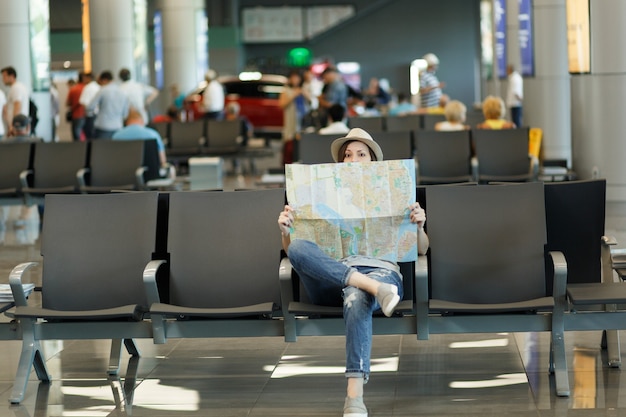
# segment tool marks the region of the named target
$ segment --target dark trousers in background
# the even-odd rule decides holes
[[[516,107],[512,107],[510,108],[511,114],[511,120],[516,126],[517,127],[522,127],[522,108],[523,107],[520,106]]]
[[[91,139],[95,138],[95,115],[93,116],[88,116],[85,118],[85,122],[83,127],[83,131],[85,135],[86,139]]]
[[[211,112],[208,112],[204,113],[204,118],[212,120],[222,120],[223,118],[223,111],[215,111]]]

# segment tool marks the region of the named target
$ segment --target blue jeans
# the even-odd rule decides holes
[[[95,128],[95,137],[91,139],[111,139],[115,133],[117,131],[113,130],[104,130],[99,128]]]
[[[305,240],[297,239],[292,241],[288,249],[288,255],[294,269],[298,274],[307,294],[312,302],[319,305],[334,306],[343,305],[343,313],[346,330],[346,377],[362,377],[365,381],[369,379],[372,338],[372,313],[380,307],[375,297],[364,291],[347,284],[351,274],[357,271],[370,277],[380,282],[392,284],[398,286],[398,293],[402,299],[402,277],[397,273],[388,269],[368,267],[349,267],[325,254],[315,243]]]
[[[80,139],[81,134],[85,125],[85,118],[78,118],[76,119],[72,119],[71,123],[72,125],[72,136],[74,141],[79,141]]]

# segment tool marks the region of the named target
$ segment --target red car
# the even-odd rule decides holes
[[[263,75],[256,73],[243,73],[238,76],[227,76],[217,78],[225,90],[225,98],[226,104],[233,101],[239,102],[240,108],[240,114],[248,118],[254,129],[255,135],[263,137],[272,136],[280,137],[283,124],[283,111],[279,104],[279,97],[287,81],[286,77],[279,75]],[[187,97],[187,114],[195,119],[202,118],[202,113],[199,106],[207,83],[203,83]]]

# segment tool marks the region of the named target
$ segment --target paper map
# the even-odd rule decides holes
[[[286,166],[286,186],[288,203],[295,211],[292,239],[300,238],[315,242],[329,255],[335,259],[341,259],[353,255],[363,255],[394,262],[408,262],[417,260],[417,225],[410,223],[408,207],[416,201],[415,166],[413,159],[375,162],[365,162],[309,165],[293,164]]]

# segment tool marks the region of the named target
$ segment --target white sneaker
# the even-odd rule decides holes
[[[368,417],[368,413],[363,401],[363,397],[358,397],[354,398],[346,397],[345,401],[343,417]]]
[[[390,317],[392,316],[394,311],[400,300],[398,293],[398,289],[395,285],[384,283],[380,285],[376,298],[385,316]]]

